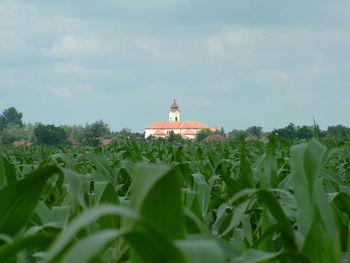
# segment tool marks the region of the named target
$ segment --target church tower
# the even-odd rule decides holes
[[[175,98],[171,106],[169,113],[169,121],[180,121],[180,111],[178,106],[175,100]]]

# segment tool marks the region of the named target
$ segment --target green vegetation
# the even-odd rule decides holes
[[[3,144],[12,144],[16,141],[29,144],[62,145],[75,142],[86,146],[97,146],[101,143],[95,139],[98,138],[112,139],[121,138],[135,139],[144,137],[143,133],[132,132],[129,128],[124,128],[119,131],[111,131],[107,123],[101,120],[95,122],[90,124],[80,125],[60,125],[62,126],[47,125],[40,123],[31,124],[22,122],[23,113],[19,112],[13,107],[10,108],[5,109],[0,117],[0,142]],[[253,126],[249,127],[245,130],[237,130],[235,129],[230,132],[226,133],[223,127],[214,132],[208,129],[203,129],[197,134],[196,141],[200,142],[210,135],[222,135],[231,139],[236,140],[246,139],[249,140],[266,140],[273,134],[281,139],[294,140],[310,140],[317,131],[318,137],[326,138],[341,139],[350,137],[350,128],[340,125],[330,126],[325,130],[321,130],[316,124],[309,126],[298,126],[290,122],[286,127],[275,129],[269,132],[263,131],[263,127],[259,126]],[[172,133],[167,139],[171,142],[178,142],[182,141],[182,137]],[[35,130],[41,130],[35,134]],[[51,137],[50,133],[55,133]],[[316,132],[314,126],[317,126]],[[47,131],[52,130],[52,132]]]
[[[54,126],[55,125],[44,125],[40,124],[34,129],[34,133],[36,140],[37,144],[52,145],[64,145],[68,144],[67,137],[65,132],[63,128]]]
[[[231,140],[224,142],[201,143],[188,141],[144,140],[120,139],[117,143],[104,147],[39,146],[23,147],[4,147],[0,156],[0,262],[134,262],[138,263],[171,262],[205,263],[220,262],[244,263],[263,262],[287,262],[334,263],[349,262],[350,173],[350,139],[324,139],[320,142],[315,139],[302,143],[279,139],[272,136],[268,142],[257,141]]]

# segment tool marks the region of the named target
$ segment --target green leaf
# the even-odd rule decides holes
[[[54,174],[61,172],[57,166],[47,166],[38,169],[31,173],[24,180],[5,186],[0,192],[0,233],[4,233],[10,235],[15,235],[26,223],[38,203],[47,180],[49,178]]]
[[[290,223],[288,218],[285,214],[283,210],[278,201],[272,192],[265,190],[260,190],[256,192],[256,193],[260,201],[268,208],[270,212],[273,216],[280,224],[282,228],[281,227],[282,235],[282,239],[283,243],[287,249],[296,250],[296,246],[293,229]]]
[[[317,140],[313,139],[307,144],[303,144],[291,147],[291,168],[293,179],[293,189],[299,210],[297,216],[297,222],[298,228],[305,239],[304,244],[302,244],[303,250],[309,257],[312,262],[339,262],[340,259],[335,256],[339,254],[339,240],[337,240],[337,234],[334,215],[326,195],[324,191],[322,183],[319,177],[322,159],[326,149]],[[325,257],[317,257],[321,250]]]
[[[88,263],[95,256],[111,241],[124,233],[116,230],[105,230],[93,234],[83,239],[78,241],[69,249],[60,262],[65,263],[77,263],[75,262],[84,263]]]
[[[173,263],[184,262],[183,256],[178,248],[169,240],[163,236],[158,234],[154,232],[152,233],[149,231],[144,231],[144,229],[138,229],[129,232],[124,235],[124,237],[129,244],[131,245],[132,249],[132,263]]]
[[[340,263],[340,254],[336,252],[332,243],[331,239],[328,234],[321,220],[320,221],[316,216],[313,223],[304,243],[303,251],[309,258],[313,263]]]
[[[8,158],[4,157],[6,156],[0,152],[0,189],[7,185],[8,184],[14,183],[18,180],[16,180],[17,176],[16,170],[14,164],[9,161]]]
[[[114,186],[110,183],[108,183],[105,188],[102,195],[99,203],[102,204],[113,204],[117,205],[120,203],[119,200],[118,195],[116,191]],[[97,221],[102,229],[113,229],[111,228],[118,229],[120,226],[120,217],[116,215],[107,215],[109,216],[102,217]]]
[[[58,255],[69,245],[71,241],[81,229],[94,222],[101,217],[108,215],[122,215],[127,218],[137,220],[140,222],[144,222],[137,213],[130,209],[125,207],[110,205],[101,205],[96,207],[86,210],[71,221],[64,231],[60,234],[49,249],[48,253],[45,257],[45,262],[54,262],[59,257]]]
[[[239,176],[239,182],[242,188],[250,188],[254,186],[254,184],[251,169],[250,164],[247,158],[247,154],[246,143],[243,138],[241,145],[240,161]]]
[[[245,252],[239,257],[231,261],[233,263],[256,263],[264,261],[269,260],[275,259],[280,253],[274,253],[261,251],[253,249],[250,249]]]
[[[141,215],[145,217],[161,231],[165,233],[170,237],[174,239],[182,239],[185,235],[184,222],[182,212],[182,205],[180,187],[180,180],[177,168],[176,167],[170,168],[164,165],[139,165],[136,169],[133,183],[132,202]]]
[[[103,157],[99,155],[91,153],[86,154],[86,155],[93,163],[95,167],[97,174],[96,174],[99,178],[104,179],[106,179],[113,184],[115,184],[116,177],[114,171]]]
[[[45,249],[49,246],[53,239],[53,237],[41,234],[35,234],[37,235],[21,237],[12,241],[12,242],[6,244],[1,246],[0,249],[0,262],[9,262],[10,260],[11,259],[15,257],[17,253],[23,250],[36,249]]]
[[[263,177],[261,181],[261,184],[262,188],[271,188],[276,187],[277,183],[277,168],[275,148],[276,148],[276,139],[274,134],[270,139],[268,144],[264,161],[264,170]]]
[[[288,250],[284,250],[276,253],[268,252],[253,249],[249,249],[246,251],[240,256],[229,262],[234,263],[251,263],[270,262],[274,262],[271,260],[281,260],[278,262],[288,262],[299,263],[297,262],[304,263],[310,263],[309,259],[304,256],[303,254],[296,252]]]
[[[332,203],[340,210],[345,213],[350,217],[350,194],[343,192],[339,192],[332,196],[331,200],[329,201]]]
[[[193,263],[222,263],[226,262],[224,258],[224,252],[215,240],[202,237],[198,237],[196,238],[177,242],[178,247],[182,250],[186,258],[186,262]]]

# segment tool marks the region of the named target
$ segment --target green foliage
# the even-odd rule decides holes
[[[166,139],[170,142],[181,142],[183,140],[180,134],[176,134],[172,131],[171,131],[168,138]]]
[[[204,139],[208,136],[212,134],[212,133],[209,129],[205,128],[207,129],[202,129],[197,133],[196,140],[199,142],[203,141],[203,139]]]
[[[34,130],[34,134],[36,139],[36,143],[46,145],[64,145],[68,144],[67,137],[67,136],[63,128],[54,126],[55,125],[45,125],[39,124]]]
[[[301,126],[297,126],[292,123],[291,123],[286,126],[287,127],[276,129],[272,132],[279,138],[286,139],[310,139],[315,136],[314,135],[315,131],[317,131],[317,133],[320,137],[322,134],[322,132],[317,124],[313,126],[307,126],[305,125]]]
[[[254,136],[259,138],[262,134],[262,132],[263,128],[260,126],[252,126],[248,128],[247,128],[245,132],[246,134],[246,135],[250,136]]]
[[[247,135],[246,131],[242,130],[236,130],[236,129],[232,131],[230,135],[232,139],[240,141],[246,137]]]
[[[331,137],[336,137],[338,138],[350,136],[350,128],[348,128],[342,125],[336,125],[334,126],[329,126],[326,131],[326,136]]]
[[[134,141],[120,138],[117,144],[101,147],[84,146],[75,148],[70,146],[46,147],[41,145],[23,148],[5,147],[0,156],[0,262],[87,262],[124,262],[137,263],[172,262],[197,263],[226,262],[321,263],[336,263],[349,262],[350,208],[350,168],[349,140],[343,139],[334,144],[328,140],[327,147],[315,138],[306,143],[295,144],[271,135],[269,142],[237,140],[205,143],[188,141],[150,140]]]
[[[17,111],[15,107],[12,107],[5,109],[0,117],[0,131],[4,129],[10,124],[16,125],[20,127],[24,127],[23,126],[22,118],[23,114]]]
[[[24,125],[23,127],[16,124],[9,124],[0,132],[1,142],[4,144],[10,144],[16,141],[22,140],[27,141],[32,141],[34,136],[33,130],[31,126],[29,125]]]
[[[111,133],[109,128],[107,124],[101,120],[100,120],[91,124],[87,124],[85,127],[85,138],[90,139],[88,138],[101,137],[109,137]]]

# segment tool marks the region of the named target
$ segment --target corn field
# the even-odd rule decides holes
[[[305,142],[289,142],[271,138],[268,143],[254,141],[250,142],[239,141],[213,142],[209,143],[153,141],[149,142],[121,140],[117,143],[106,147],[10,147],[1,149],[0,164],[0,262],[47,262],[82,263],[86,262],[177,263],[222,263],[287,262],[331,263],[350,262],[350,145],[349,141],[337,142],[320,142],[315,139]]]

